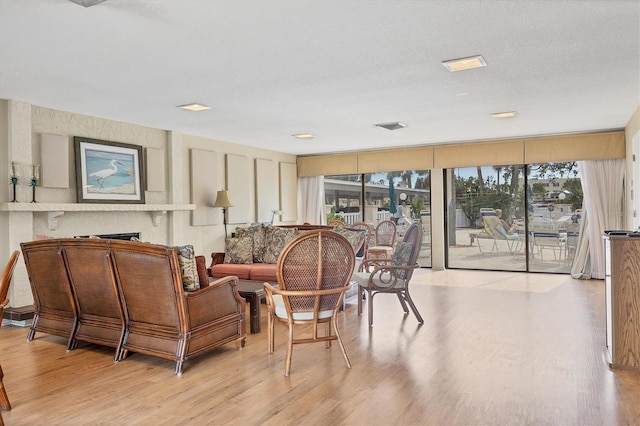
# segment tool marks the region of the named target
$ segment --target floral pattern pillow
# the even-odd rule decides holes
[[[265,244],[264,263],[277,263],[278,258],[283,248],[298,235],[298,228],[283,228],[271,226],[266,227]]]
[[[413,247],[413,244],[408,242],[398,242],[395,247],[391,262],[392,265],[401,266],[408,266],[409,259],[410,259]],[[401,279],[405,279],[407,274],[407,270],[397,270],[395,273],[396,276]]]
[[[185,291],[194,291],[200,288],[195,259],[195,253],[193,245],[176,246],[175,248],[178,256],[178,261],[181,273],[183,287]]]
[[[264,263],[265,241],[266,228],[262,224],[254,226],[242,228],[236,228],[236,236],[239,238],[245,237],[249,237],[253,239],[253,263]]]
[[[362,244],[362,242],[365,237],[365,230],[351,230],[346,228],[340,227],[335,227],[332,231],[337,233],[346,238],[354,249],[354,252],[360,248]]]
[[[226,238],[226,246],[224,263],[233,264],[253,264],[253,239],[250,237],[239,237],[235,238]]]

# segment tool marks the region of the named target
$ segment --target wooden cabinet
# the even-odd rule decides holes
[[[620,235],[609,235],[604,237],[605,253],[606,338],[606,348],[605,352],[609,365],[614,368],[620,368],[640,370],[640,238]]]

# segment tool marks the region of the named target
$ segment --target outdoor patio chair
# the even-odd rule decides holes
[[[567,235],[559,232],[557,224],[551,223],[543,223],[537,222],[533,224],[533,232],[532,234],[534,250],[538,252],[540,256],[540,260],[544,260],[544,251],[553,251],[554,260],[561,261],[563,253],[566,249],[566,245]]]
[[[285,364],[285,377],[290,375],[293,345],[300,344],[322,342],[329,347],[332,340],[337,340],[348,368],[352,368],[338,329],[338,314],[345,292],[351,287],[350,282],[355,262],[354,250],[348,240],[335,232],[324,230],[313,230],[300,235],[290,242],[283,250],[278,259],[277,270],[278,290],[268,283],[264,283],[268,312],[268,353],[274,352],[274,325],[276,321],[288,327],[288,346]],[[306,326],[306,331],[311,326],[310,335],[306,334],[301,337],[294,336],[294,329],[299,325]],[[321,324],[325,325],[323,333],[319,333],[318,328]]]
[[[478,243],[478,247],[481,253],[487,253],[486,247],[483,248],[481,240],[489,240],[491,245],[489,253],[499,252],[499,247],[504,245],[498,243],[498,241],[504,241],[509,253],[514,254],[519,252],[523,239],[520,234],[510,234],[504,227],[500,218],[494,214],[487,214],[482,216],[482,221],[484,228],[483,232],[476,235]]]

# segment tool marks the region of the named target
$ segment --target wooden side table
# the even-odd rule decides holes
[[[249,320],[250,326],[250,332],[253,334],[261,332],[261,326],[260,322],[261,318],[261,301],[265,299],[265,295],[262,281],[242,280],[238,280],[238,294],[242,297],[249,303],[250,316]],[[278,288],[278,283],[270,283],[273,287]]]

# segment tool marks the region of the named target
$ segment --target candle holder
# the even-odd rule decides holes
[[[13,196],[12,202],[17,202],[16,195],[16,187],[18,183],[18,176],[11,176],[10,179],[10,184],[14,187],[12,188]]]
[[[35,195],[36,191],[35,189],[38,183],[38,180],[34,178],[32,178],[30,184],[30,185],[32,188],[32,203],[36,203]]]
[[[35,199],[36,189],[39,179],[39,166],[33,164],[30,185],[32,188],[32,203],[36,203],[36,197]]]
[[[16,187],[18,183],[19,179],[18,166],[16,162],[12,161],[11,164],[10,184],[13,188],[12,187],[13,198],[11,202],[17,202],[16,195]]]

